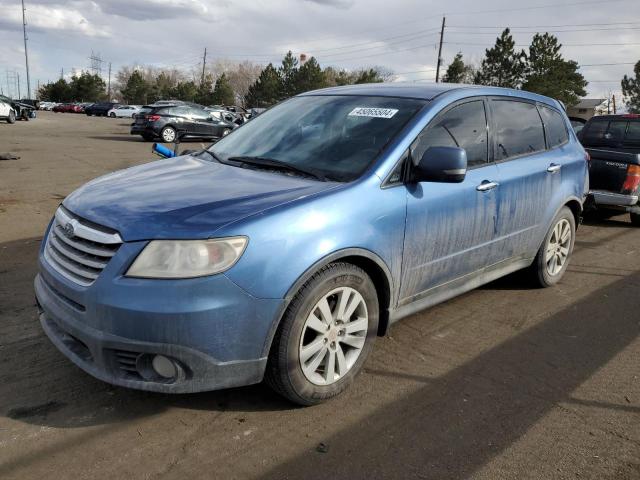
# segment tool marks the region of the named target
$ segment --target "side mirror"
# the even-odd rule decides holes
[[[412,169],[412,181],[417,182],[428,181],[432,182],[453,183],[459,183],[465,180],[467,168],[467,157],[466,152],[463,148],[442,146],[428,147],[417,165],[414,165]]]

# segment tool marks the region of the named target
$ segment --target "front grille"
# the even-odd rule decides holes
[[[91,285],[120,247],[122,240],[118,233],[76,217],[61,205],[56,212],[53,224],[49,233],[44,251],[45,259],[62,275],[78,284],[85,286]]]

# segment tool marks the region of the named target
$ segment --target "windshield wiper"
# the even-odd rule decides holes
[[[207,153],[211,158],[220,163],[224,163],[216,154],[211,151],[207,149],[204,149],[197,153],[199,153],[199,154],[203,153]]]
[[[253,166],[270,168],[285,171],[291,172],[314,178],[321,181],[327,181],[326,176],[315,170],[300,167],[275,159],[256,156],[240,156],[236,157],[232,157],[228,158],[228,161],[237,162],[244,164]]]

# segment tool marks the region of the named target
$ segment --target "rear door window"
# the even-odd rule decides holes
[[[544,124],[548,148],[553,148],[561,145],[567,142],[569,138],[565,122],[563,117],[560,113],[553,109],[545,106],[540,106],[539,110]]]
[[[532,103],[510,100],[493,100],[491,105],[495,130],[494,134],[496,149],[495,157],[498,161],[546,150],[543,125],[536,106]]]
[[[487,148],[488,142],[487,123],[483,100],[474,100],[454,107],[440,116],[420,134],[412,149],[412,160],[417,163],[428,148],[434,146],[447,146],[465,148],[467,155],[468,166],[471,167],[487,163]]]

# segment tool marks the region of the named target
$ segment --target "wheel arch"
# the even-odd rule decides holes
[[[332,253],[319,260],[312,265],[293,283],[284,296],[284,300],[276,321],[272,326],[264,347],[264,352],[268,354],[274,337],[284,315],[295,295],[308,280],[321,269],[332,263],[341,262],[353,264],[363,269],[369,276],[374,284],[378,296],[379,306],[379,315],[378,336],[384,336],[389,326],[389,316],[394,289],[393,277],[389,268],[384,261],[376,254],[368,250],[360,248],[346,248]]]
[[[583,210],[583,206],[581,202],[576,198],[570,198],[565,202],[564,206],[568,207],[572,212],[574,216],[575,220],[576,228],[577,229],[580,223]]]

